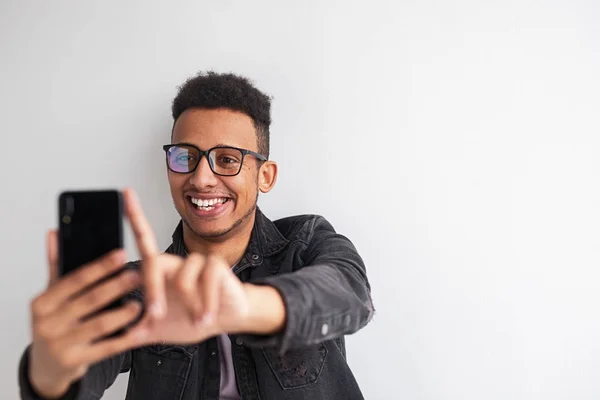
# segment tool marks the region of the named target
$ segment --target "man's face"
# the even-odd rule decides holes
[[[213,173],[205,156],[202,157],[195,171],[191,173],[181,174],[168,171],[168,178],[174,205],[188,229],[198,236],[204,238],[216,238],[223,237],[245,223],[252,223],[257,200],[260,164],[252,155],[247,155],[237,176],[220,176]],[[217,146],[231,146],[258,152],[256,131],[251,118],[245,114],[225,109],[187,109],[177,120],[174,126],[172,144],[184,143],[193,144],[203,151]],[[208,201],[213,206],[197,207],[198,201]]]

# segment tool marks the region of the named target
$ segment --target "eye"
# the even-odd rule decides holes
[[[194,159],[195,158],[191,155],[189,154],[181,154],[183,155],[178,155],[176,158],[176,162],[188,163]]]
[[[231,157],[227,156],[221,156],[219,160],[220,163],[225,164],[229,164],[238,163],[239,161]]]

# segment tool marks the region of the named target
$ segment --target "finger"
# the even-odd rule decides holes
[[[139,284],[141,279],[138,272],[130,270],[121,273],[117,276],[106,281],[90,290],[85,292],[76,298],[68,302],[66,306],[55,312],[51,319],[59,328],[56,334],[63,334],[72,328],[73,324],[77,323],[81,319],[95,312],[99,311],[110,304],[115,300],[133,291]]]
[[[206,263],[207,265],[203,273],[200,278],[200,290],[204,309],[204,313],[202,319],[202,324],[207,325],[213,323],[219,308],[219,301],[221,288],[226,277],[228,270],[221,260],[215,257],[209,257]]]
[[[148,337],[148,329],[137,329],[133,328],[122,335],[114,338],[107,338],[99,341],[82,351],[77,362],[83,364],[90,365],[120,353],[146,344]]]
[[[106,277],[120,269],[123,265],[125,261],[125,253],[122,249],[118,249],[111,252],[97,260],[83,266],[70,273],[63,278],[58,280],[45,292],[36,298],[32,303],[32,313],[34,318],[48,315],[64,305],[67,300],[84,289],[101,279]]]
[[[47,260],[49,271],[48,287],[55,283],[59,278],[58,253],[58,245],[57,230],[52,230],[47,233],[46,239],[47,249]]]
[[[159,252],[155,237],[150,225],[145,216],[138,198],[135,192],[131,188],[126,188],[123,193],[125,201],[125,207],[126,213],[130,221],[142,263],[145,290],[149,316],[156,319],[162,318],[166,313],[166,309],[164,276],[156,259],[155,259]]]
[[[174,285],[182,297],[183,302],[186,307],[192,321],[192,323],[200,322],[202,315],[202,303],[199,291],[198,290],[198,279],[205,265],[205,259],[202,255],[195,253],[191,253],[186,259],[183,264],[174,277]]]
[[[99,315],[84,322],[75,329],[71,329],[71,333],[60,340],[64,345],[85,343],[88,344],[105,337],[125,327],[139,316],[141,309],[141,303],[137,301],[131,301],[125,305],[114,310],[107,311]]]
[[[123,191],[125,202],[125,209],[132,228],[141,259],[147,259],[159,254],[159,251],[155,236],[147,219],[143,212],[140,202],[135,192],[132,189],[128,188]]]
[[[183,262],[183,258],[168,254],[161,254],[161,255],[144,260],[142,265],[142,269],[145,301],[148,306],[148,314],[150,318],[159,319],[165,315],[167,310],[165,287],[166,285],[165,280],[177,270]]]

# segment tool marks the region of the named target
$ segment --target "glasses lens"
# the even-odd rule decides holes
[[[236,175],[240,170],[243,158],[243,154],[240,150],[232,148],[223,147],[214,149],[209,154],[209,159],[215,173],[222,175]]]
[[[187,173],[193,170],[198,162],[199,157],[198,153],[193,147],[183,146],[174,146],[170,148],[167,152],[167,156],[168,164],[170,169],[176,172],[183,173]]]

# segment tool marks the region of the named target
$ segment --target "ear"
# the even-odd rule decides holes
[[[277,164],[273,161],[268,160],[263,163],[259,170],[258,175],[258,187],[261,193],[268,193],[274,186],[276,182],[278,170]]]

